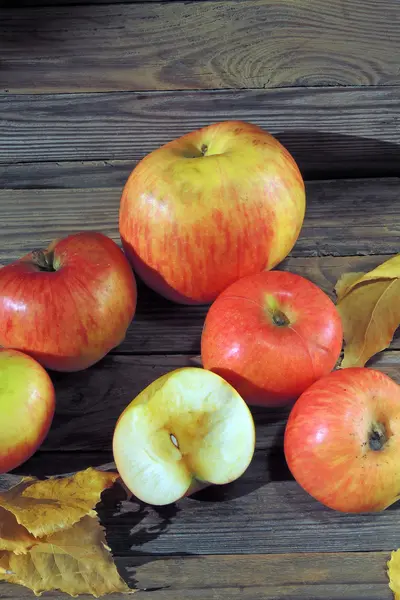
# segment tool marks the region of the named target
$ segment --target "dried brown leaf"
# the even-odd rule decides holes
[[[344,357],[340,367],[363,366],[372,356],[388,347],[396,330],[400,324],[400,253],[367,274],[355,273],[349,273],[341,277],[336,285],[335,290],[338,296],[337,307],[342,319],[345,344]]]

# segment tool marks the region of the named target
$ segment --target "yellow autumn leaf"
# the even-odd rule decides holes
[[[363,366],[372,356],[388,347],[396,330],[400,324],[400,253],[368,273],[348,273],[341,277],[337,283],[335,289],[338,298],[337,307],[342,320],[345,344],[344,355],[341,367]]]
[[[103,490],[111,486],[120,476],[115,472],[111,473],[89,468],[70,477],[56,478],[40,481],[33,478],[26,478],[6,492],[0,494],[0,581],[24,585],[39,595],[44,591],[59,590],[74,596],[82,594],[91,594],[97,597],[113,592],[131,593],[130,589],[119,575],[106,542],[104,532],[99,522],[94,508],[100,499]]]
[[[96,516],[94,506],[99,502],[102,491],[111,486],[120,476],[116,473],[105,472],[89,468],[72,476],[63,478],[52,478],[41,481],[32,478],[26,479],[6,492],[0,494],[0,506],[14,515],[18,523],[24,527],[36,537],[42,537],[71,526],[86,515]]]
[[[388,568],[389,586],[392,591],[393,591],[395,600],[400,600],[400,550],[391,552],[391,557],[387,564]]]
[[[9,561],[10,553],[6,551],[0,551],[0,580],[8,580],[7,576],[9,572]]]
[[[59,590],[67,593],[72,596],[83,594],[91,594],[96,597],[114,592],[125,593],[133,593],[119,575],[107,546],[103,530],[97,519],[90,516],[86,516],[65,531],[60,531],[44,539],[25,554],[19,555],[9,552],[8,563],[3,561],[6,571],[4,578],[0,570],[0,579],[28,587],[37,595],[41,595],[44,591]]]
[[[362,278],[366,274],[363,272],[352,272],[350,273],[346,273],[342,275],[336,284],[335,289],[336,294],[338,298],[343,298],[351,286],[358,280]]]
[[[36,538],[28,532],[26,528],[18,523],[14,515],[10,512],[1,507],[0,508],[0,552],[4,550],[13,552],[17,554],[25,553],[30,548],[37,543]]]

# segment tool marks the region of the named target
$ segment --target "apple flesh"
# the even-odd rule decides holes
[[[225,121],[194,131],[159,148],[145,157],[132,172],[125,185],[121,199],[119,225],[123,247],[136,272],[151,288],[172,301],[187,304],[210,303],[229,285],[241,277],[273,267],[287,256],[297,239],[303,223],[305,208],[305,192],[303,179],[293,157],[273,136],[253,124],[237,121]]]
[[[116,467],[127,488],[139,499],[153,505],[169,504],[208,484],[224,484],[236,480],[247,468],[253,456],[255,443],[254,422],[248,407],[236,391],[218,375],[198,368],[187,367],[170,372],[156,380],[139,394],[126,408],[117,422],[113,439],[113,450]]]
[[[31,457],[44,440],[52,423],[55,407],[55,397],[54,388],[50,378],[42,366],[32,358],[18,351],[12,350],[0,349],[0,473],[5,473],[19,466]]]
[[[291,411],[285,431],[284,447],[287,464],[297,482],[311,495],[325,505],[339,511],[353,513],[380,511],[400,499],[400,386],[385,374],[369,368],[354,367],[333,372],[312,385],[298,400]]]
[[[84,369],[97,362],[114,347],[120,344],[134,315],[136,306],[136,284],[132,269],[122,251],[111,239],[100,233],[85,232],[72,235],[53,243],[44,251],[35,251],[15,262],[0,269],[0,346],[18,349],[32,356],[47,368],[60,371],[76,371]]]
[[[278,271],[269,271],[243,278],[227,288],[212,305],[207,314],[201,340],[202,363],[205,368],[217,373],[227,380],[249,404],[268,406],[284,405],[292,402],[315,381],[332,370],[340,354],[342,343],[342,324],[336,307],[327,295],[311,281],[293,273]]]

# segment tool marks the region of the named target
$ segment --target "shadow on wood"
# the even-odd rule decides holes
[[[381,140],[376,137],[370,137],[366,134],[362,136],[347,135],[314,129],[294,129],[290,130],[278,131],[275,135],[279,140],[292,154],[299,166],[304,178],[309,179],[321,179],[330,178],[334,175],[343,178],[360,178],[377,176],[381,177],[399,175],[400,147],[398,143]]]
[[[118,527],[123,529],[126,524],[126,546],[125,553],[130,555],[134,559],[135,567],[119,565],[119,572],[132,589],[139,589],[135,574],[137,568],[155,560],[160,560],[164,557],[142,552],[136,549],[144,544],[156,540],[160,536],[167,533],[169,528],[181,510],[175,503],[164,506],[150,506],[137,499],[126,500],[126,491],[118,484],[102,493],[102,500],[96,507],[101,522],[105,528],[108,543],[107,529],[113,528],[113,521],[118,519]],[[140,524],[148,517],[150,511],[157,516],[158,520],[157,524],[148,526]],[[181,556],[197,556],[193,553],[184,553],[174,552],[167,555],[168,557]],[[146,588],[146,592],[166,589],[171,586],[166,585],[159,587]],[[111,551],[113,551],[111,539]]]

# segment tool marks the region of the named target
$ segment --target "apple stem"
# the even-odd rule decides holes
[[[376,423],[372,425],[369,435],[369,445],[371,449],[375,451],[379,451],[383,448],[386,443],[388,438],[385,426],[381,423]]]
[[[32,259],[35,265],[39,267],[40,270],[45,271],[51,272],[55,270],[53,266],[53,258],[51,253],[47,253],[42,250],[34,250],[32,253]]]
[[[206,154],[208,150],[208,146],[205,144],[204,143],[201,147],[201,152],[204,157],[205,155]]]
[[[272,317],[273,323],[279,327],[286,326],[290,324],[290,322],[288,318],[282,311],[278,310],[274,310],[272,314]]]

